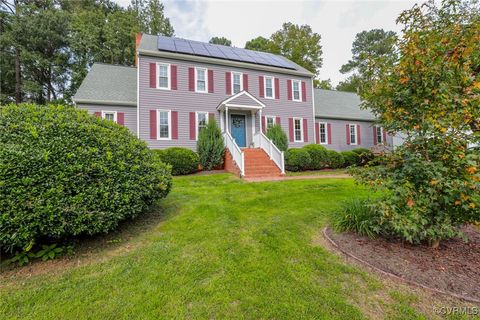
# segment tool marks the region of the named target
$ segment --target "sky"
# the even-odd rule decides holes
[[[323,56],[323,65],[320,71],[319,79],[331,79],[334,86],[349,76],[339,73],[339,68],[351,58],[351,46],[356,34],[364,30],[379,28],[399,32],[402,26],[395,23],[396,19],[401,12],[410,8],[418,1],[402,0],[368,0],[355,1],[337,0],[323,1],[317,0],[301,1],[242,0],[226,0],[220,1],[192,0],[186,1],[164,0],[165,13],[170,20],[175,30],[175,36],[188,39],[207,42],[212,36],[223,36],[231,40],[233,46],[244,48],[245,42],[258,36],[269,38],[271,34],[280,29],[284,22],[290,22],[301,25],[306,24],[310,25],[315,33],[320,33]],[[128,6],[131,0],[116,0],[121,6]]]

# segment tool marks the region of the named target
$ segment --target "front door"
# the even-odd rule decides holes
[[[233,138],[236,142],[239,147],[246,147],[246,119],[245,115],[240,115],[232,114],[231,117],[231,134]]]

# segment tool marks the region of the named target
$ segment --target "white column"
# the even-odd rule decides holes
[[[256,120],[255,117],[256,115],[253,110],[251,110],[251,114],[252,126],[252,142],[254,141],[255,131]]]
[[[263,132],[262,131],[262,124],[263,126],[262,119],[262,109],[260,109],[259,112],[259,133]]]
[[[222,109],[220,112],[220,123],[221,131],[224,132],[225,132],[224,125],[224,112]]]
[[[229,129],[228,112],[228,107],[225,107],[225,119],[226,129],[225,131],[230,133]]]

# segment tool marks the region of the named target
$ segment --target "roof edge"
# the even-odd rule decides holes
[[[347,120],[358,121],[375,122],[379,120],[375,118],[371,119],[355,117],[334,116],[321,116],[316,114],[315,117],[315,119],[322,119],[341,120]]]
[[[126,106],[130,106],[137,107],[137,103],[136,102],[128,101],[120,101],[104,100],[100,100],[80,99],[76,99],[74,96],[72,99],[75,103],[76,104],[86,104],[105,105],[113,105]]]

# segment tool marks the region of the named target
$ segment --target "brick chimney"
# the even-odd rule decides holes
[[[142,38],[142,33],[140,32],[141,33],[137,33],[135,37],[135,66],[138,66],[138,48]]]

